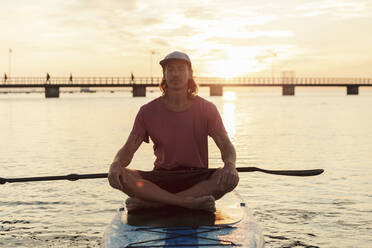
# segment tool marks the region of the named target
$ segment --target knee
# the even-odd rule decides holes
[[[233,180],[234,179],[226,180],[220,180],[220,173],[222,173],[222,171],[223,170],[219,169],[212,175],[211,180],[212,186],[216,191],[217,194],[223,195],[235,189],[238,184],[239,180],[239,177]]]
[[[230,191],[226,185],[220,182],[220,184],[216,179],[212,179],[210,189],[211,187],[211,192],[214,198],[217,200],[224,196],[226,193],[230,192]]]
[[[223,181],[218,184],[218,188],[221,189],[219,190],[225,194],[234,190],[238,184],[238,182],[229,182]]]
[[[133,194],[139,186],[143,184],[142,182],[142,178],[134,172],[130,170],[125,168],[122,173],[120,178],[122,187],[122,191],[128,195],[128,196],[132,196]]]

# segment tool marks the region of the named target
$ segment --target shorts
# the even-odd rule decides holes
[[[185,190],[202,181],[209,179],[210,177],[217,169],[199,168],[187,168],[183,167],[175,170],[169,170],[155,169],[151,171],[143,171],[137,170],[137,171],[143,179],[147,180],[155,184],[161,188],[169,192],[173,193],[177,193]]]

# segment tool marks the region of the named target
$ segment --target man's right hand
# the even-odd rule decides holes
[[[129,165],[132,159],[134,154],[139,147],[143,141],[143,137],[137,135],[133,133],[131,133],[123,147],[120,149],[115,157],[114,161],[111,165],[109,170],[108,177],[109,182],[112,187],[117,189],[123,191],[125,182],[124,180],[126,179],[125,174],[127,172],[125,168]]]
[[[125,170],[123,166],[122,166],[117,162],[113,162],[110,167],[108,175],[108,180],[110,185],[114,188],[122,191],[123,189],[123,181],[121,181],[125,178],[124,176]]]

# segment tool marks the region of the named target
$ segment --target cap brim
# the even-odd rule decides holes
[[[191,66],[191,63],[188,61],[184,59],[175,58],[171,58],[169,59],[164,59],[159,62],[159,63],[163,68],[168,62],[173,61],[180,61],[184,62],[190,66]]]

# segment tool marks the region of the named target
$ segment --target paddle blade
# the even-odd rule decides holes
[[[255,167],[240,167],[236,169],[239,172],[252,172],[257,171],[269,174],[281,175],[292,176],[313,176],[318,175],[323,173],[325,171],[322,169],[302,170],[268,170]]]

